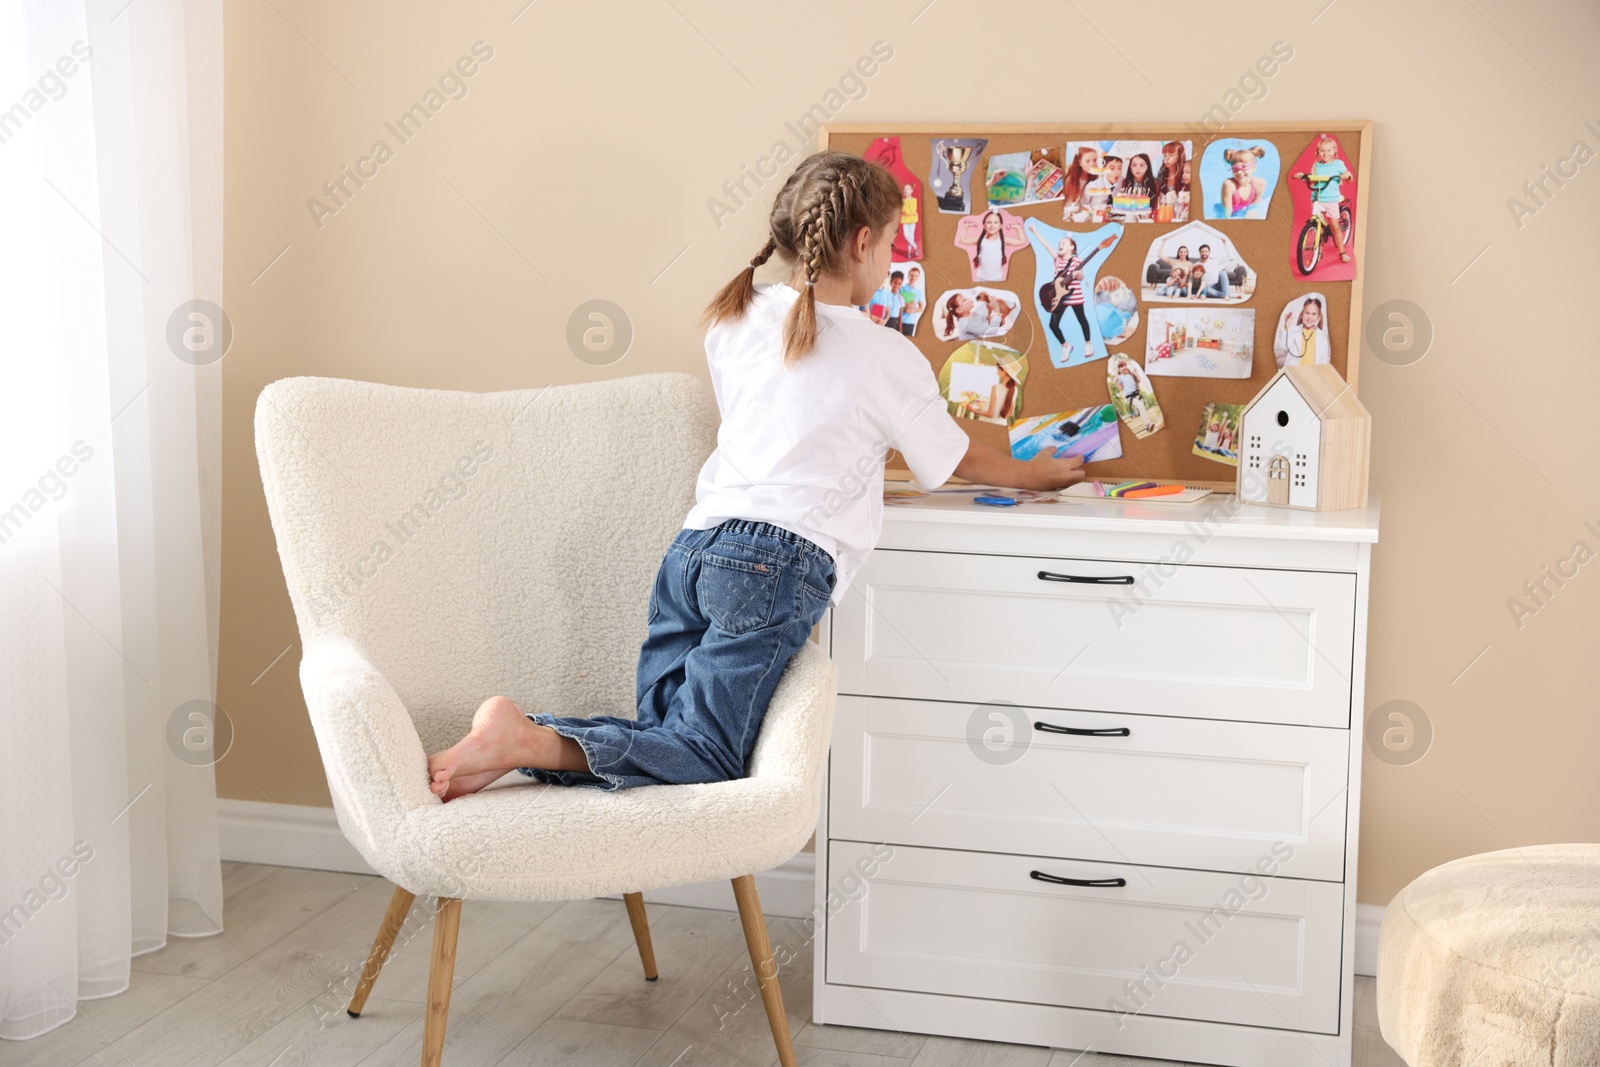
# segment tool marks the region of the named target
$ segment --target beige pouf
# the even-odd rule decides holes
[[[1381,930],[1377,974],[1377,1008],[1382,1036],[1411,1067],[1600,1067],[1600,844],[1564,844],[1527,847],[1462,858],[1428,871],[1400,892],[1388,906]]]

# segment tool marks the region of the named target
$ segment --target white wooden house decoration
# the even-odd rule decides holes
[[[1280,370],[1243,409],[1238,494],[1243,501],[1322,511],[1364,507],[1367,502],[1367,482],[1370,448],[1370,415],[1331,364],[1291,365]]]

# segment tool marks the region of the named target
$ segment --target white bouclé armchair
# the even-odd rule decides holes
[[[835,676],[826,654],[810,642],[793,658],[772,700],[745,779],[717,784],[649,787],[615,792],[534,784],[497,787],[444,803],[429,791],[425,756],[460,739],[484,698],[502,693],[526,710],[572,715],[634,714],[634,673],[654,571],[692,502],[696,473],[715,443],[716,412],[706,387],[688,375],[659,374],[580,385],[480,394],[305,377],[275,381],[260,393],[255,412],[256,444],[268,508],[303,645],[301,680],[340,827],[368,863],[397,886],[349,1010],[358,1015],[416,894],[438,898],[421,1064],[441,1062],[461,900],[546,901],[624,894],[647,979],[656,975],[641,891],[731,878],[781,1063],[795,1063],[772,956],[751,875],[790,859],[814,831],[834,706]]]

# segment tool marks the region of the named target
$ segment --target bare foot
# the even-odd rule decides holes
[[[506,697],[490,697],[476,710],[468,735],[455,745],[429,757],[430,791],[444,800],[475,792],[517,767],[539,765],[541,734],[555,734],[546,727],[537,726],[527,719],[520,708]]]
[[[430,789],[443,800],[448,801],[460,796],[476,792],[502,777],[506,772],[490,770],[475,774],[459,774],[449,777],[442,777],[445,772],[438,772],[438,777],[430,785]],[[441,780],[445,786],[441,793],[437,786]]]

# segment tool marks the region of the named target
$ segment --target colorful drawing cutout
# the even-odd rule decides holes
[[[1108,276],[1094,282],[1093,313],[1106,345],[1114,345],[1127,339],[1138,327],[1140,320],[1134,291],[1120,277]]]
[[[1090,318],[1085,308],[1085,294],[1095,289],[1097,271],[1122,236],[1123,226],[1112,222],[1090,232],[1071,232],[1052,227],[1030,217],[1024,227],[1034,248],[1036,268],[1036,306],[1041,322],[1046,324],[1046,339],[1052,365],[1058,368],[1074,366],[1106,356],[1107,345],[1098,317]]]
[[[1153,385],[1138,362],[1123,354],[1110,356],[1108,363],[1108,387],[1113,405],[1119,418],[1128,425],[1137,438],[1144,438],[1164,428],[1164,416],[1156,399]]]
[[[1142,141],[1121,139],[1067,142],[1066,151],[1068,161],[1063,182],[1063,218],[1069,222],[1095,224],[1109,221],[1132,222],[1183,222],[1189,219],[1192,141]]]
[[[953,244],[964,252],[974,282],[994,282],[1007,280],[1012,257],[1018,251],[1028,246],[1028,240],[1023,229],[1023,219],[1006,210],[990,208],[980,215],[968,215],[958,222]]]
[[[1209,403],[1203,409],[1202,416],[1191,451],[1195,455],[1231,466],[1238,467],[1238,440],[1244,404]]]
[[[1342,148],[1333,136],[1322,133],[1303,151],[1290,169],[1290,194],[1293,210],[1291,262],[1298,276],[1310,280],[1351,281],[1356,274],[1354,173]]]
[[[1242,220],[1261,220],[1266,218],[1280,176],[1281,164],[1277,148],[1271,141],[1234,138],[1225,138],[1206,145],[1200,165],[1201,186],[1204,196],[1203,217],[1207,219]]]
[[[1156,308],[1149,311],[1146,335],[1145,371],[1152,376],[1246,379],[1252,375],[1255,310],[1223,308]]]
[[[939,385],[953,417],[1005,425],[1022,412],[1022,391],[1028,375],[1028,361],[1023,353],[1005,346],[981,341],[973,341],[962,345],[949,355],[938,377]]]
[[[875,138],[863,154],[863,158],[878,163],[888,169],[901,187],[902,205],[899,229],[892,242],[892,257],[898,260],[920,260],[923,255],[923,224],[922,183],[904,163],[899,136]]]
[[[1253,296],[1257,281],[1256,273],[1242,258],[1231,240],[1219,230],[1196,220],[1154,239],[1145,258],[1141,290],[1142,299],[1149,301],[1231,304],[1244,302]]]
[[[1029,151],[990,155],[986,178],[987,201],[990,207],[1011,207],[1061,199],[1064,173],[1061,148],[1042,148]]]
[[[1115,406],[1108,404],[1075,411],[1051,414],[1013,421],[1008,432],[1012,457],[1021,460],[1031,460],[1040,453],[1048,451],[1056,458],[1081,457],[1086,464],[1122,457],[1122,451]]]
[[[942,341],[965,341],[1003,337],[1016,324],[1023,302],[1017,293],[982,286],[956,290],[948,290],[940,295],[933,305],[932,324],[936,337]]]
[[[1278,369],[1291,364],[1331,363],[1332,345],[1328,327],[1327,301],[1323,294],[1315,292],[1290,300],[1276,323],[1273,350]]]
[[[981,138],[942,138],[930,140],[931,162],[929,185],[940,213],[966,215],[972,210],[971,184],[988,141]]]

